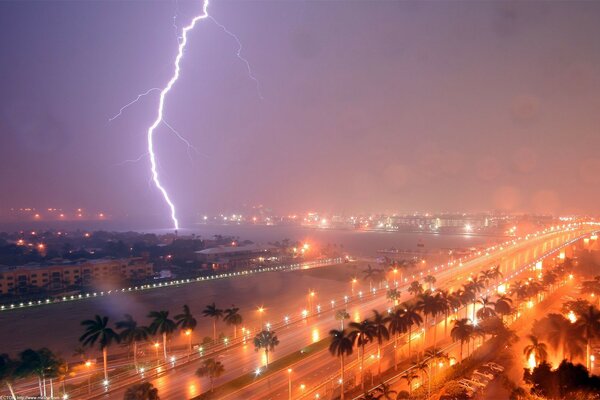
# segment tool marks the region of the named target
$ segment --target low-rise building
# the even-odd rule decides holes
[[[20,266],[0,267],[0,294],[16,294],[27,293],[33,288],[52,291],[79,286],[89,286],[106,282],[114,282],[147,278],[153,275],[153,265],[140,258],[131,259],[102,259],[71,261],[63,261],[47,264],[31,264]]]
[[[266,262],[275,262],[280,260],[281,255],[278,247],[271,245],[267,245],[249,244],[251,245],[239,246],[215,247],[195,252],[198,260],[202,263],[203,267],[216,270],[221,269],[234,269],[250,267],[262,264]]]

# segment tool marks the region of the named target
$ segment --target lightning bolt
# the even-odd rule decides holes
[[[143,97],[149,94],[154,91],[159,91],[162,89],[158,88],[151,88],[145,92],[138,95],[135,99],[121,107],[118,113],[116,114],[112,117],[108,119],[108,122],[111,122],[121,116],[125,109],[126,109],[136,103]]]
[[[194,17],[190,23],[182,29],[181,39],[179,42],[177,55],[174,62],[174,71],[172,76],[165,87],[160,91],[160,95],[157,113],[157,117],[149,128],[147,132],[148,151],[150,159],[152,178],[156,187],[161,193],[170,210],[171,218],[175,229],[179,230],[179,222],[176,216],[176,211],[174,203],[171,200],[168,193],[160,182],[157,167],[156,156],[154,152],[154,147],[153,138],[155,129],[163,122],[163,113],[165,100],[166,96],[170,91],[180,76],[180,62],[183,57],[183,54],[188,41],[188,32],[194,28],[198,21],[209,18],[208,11],[209,0],[204,0],[202,7],[202,14]]]
[[[261,91],[260,84],[259,80],[254,76],[249,61],[241,55],[243,48],[242,44],[238,37],[233,33],[227,29],[224,25],[220,24],[213,16],[207,16],[211,20],[228,35],[234,39],[238,45],[238,49],[236,53],[238,59],[244,63],[246,67],[249,78],[255,82],[257,92],[260,99],[264,101],[264,98]]]

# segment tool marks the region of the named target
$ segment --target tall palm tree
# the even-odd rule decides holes
[[[391,288],[389,289],[388,290],[386,296],[388,300],[392,301],[395,306],[398,305],[398,302],[401,296],[400,290],[396,288]]]
[[[373,268],[369,263],[367,267],[363,272],[364,278],[369,280],[369,291],[371,294],[372,288],[372,284],[373,278],[378,277],[380,276],[383,271],[384,270]]]
[[[465,310],[465,318],[468,318],[468,305],[476,301],[476,294],[473,288],[469,285],[465,284],[462,288],[457,291],[457,297],[460,301]]]
[[[575,341],[578,338],[569,336],[572,331],[571,327],[572,323],[561,314],[555,313],[551,313],[542,319],[533,321],[532,334],[546,341],[556,354],[560,351],[560,358],[561,360],[565,359],[566,350],[566,344],[567,340]]]
[[[167,360],[167,341],[168,337],[175,331],[177,326],[175,322],[169,318],[169,312],[164,310],[160,311],[152,311],[148,314],[148,318],[153,319],[149,327],[149,331],[154,335],[160,334],[162,337],[164,358]]]
[[[81,322],[82,326],[86,327],[84,334],[78,339],[83,345],[92,347],[97,342],[103,355],[104,378],[105,382],[108,382],[107,364],[107,358],[108,348],[114,343],[118,343],[120,339],[119,335],[114,330],[108,326],[108,317],[104,316],[104,318],[96,314],[94,320],[85,320]]]
[[[160,400],[157,389],[149,382],[141,382],[133,385],[127,388],[124,395],[124,400]]]
[[[351,322],[349,325],[350,329],[350,337],[354,344],[354,341],[359,348],[360,358],[361,382],[361,389],[364,390],[364,362],[365,346],[373,341],[375,333],[373,325],[371,321],[366,319],[361,322]]]
[[[393,390],[391,384],[381,383],[380,385],[376,387],[374,391],[375,393],[375,399],[378,400],[394,400],[396,399],[397,391]]]
[[[214,380],[219,377],[222,376],[225,371],[224,366],[220,361],[216,361],[212,358],[204,360],[201,366],[196,370],[196,375],[200,377],[208,377],[210,382],[211,392],[215,391],[214,390]]]
[[[434,318],[434,347],[435,345],[437,328],[436,330],[435,325],[435,317],[441,312],[443,308],[443,304],[439,295],[440,294],[433,295],[431,291],[428,290],[418,296],[416,304],[417,309],[421,311],[425,317],[425,327],[426,331],[429,327],[428,322],[428,317],[431,316]],[[424,337],[424,347],[426,343],[426,339]]]
[[[254,338],[254,342],[255,350],[258,351],[262,349],[264,350],[266,365],[267,368],[269,364],[269,352],[273,352],[275,348],[279,343],[279,341],[274,331],[264,330],[256,334]]]
[[[600,336],[600,311],[595,306],[591,305],[584,312],[579,314],[576,323],[581,329],[583,333],[583,337],[586,341],[586,365],[589,371],[590,370],[591,358],[590,359],[591,347],[591,343],[593,339]]]
[[[504,294],[498,298],[497,299],[494,305],[494,311],[501,316],[502,316],[502,320],[506,315],[510,315],[513,311],[512,303],[513,303],[512,299],[508,295]]]
[[[341,310],[337,310],[335,314],[335,319],[341,321],[341,330],[344,330],[344,320],[350,318],[350,314],[348,313],[346,309],[339,309]]]
[[[488,318],[496,316],[496,313],[494,308],[495,304],[494,302],[490,300],[488,296],[483,296],[476,302],[482,306],[476,313],[478,319],[482,320]]]
[[[22,376],[37,376],[40,394],[40,397],[47,398],[47,393],[46,378],[51,378],[53,369],[57,368],[57,365],[62,361],[53,353],[47,348],[42,348],[38,350],[27,349],[20,353],[20,360],[17,373]],[[52,387],[50,391],[54,391]]]
[[[125,319],[116,323],[116,328],[120,330],[119,334],[120,340],[129,346],[133,346],[133,356],[135,369],[138,370],[137,355],[137,344],[148,340],[150,332],[147,327],[139,326],[130,314],[124,314]]]
[[[412,382],[417,379],[419,378],[419,376],[414,370],[410,369],[400,376],[400,380],[404,380],[407,382],[409,395],[412,395]]]
[[[503,277],[503,275],[500,269],[500,265],[498,264],[489,269],[491,279],[493,279],[495,283],[497,283],[498,279]]]
[[[239,312],[239,308],[232,305],[231,308],[225,309],[223,319],[226,324],[234,327],[234,338],[237,338],[237,327],[242,324],[243,320],[242,316]]]
[[[461,361],[463,358],[463,347],[464,343],[470,340],[474,332],[474,328],[469,319],[463,318],[464,319],[455,320],[454,326],[451,330],[451,336],[454,341],[460,341],[460,355]]]
[[[378,376],[381,376],[381,346],[383,342],[389,340],[389,331],[387,325],[389,321],[389,317],[385,316],[377,311],[378,310],[373,310],[373,316],[371,322],[374,337],[377,341],[378,372]]]
[[[8,389],[12,396],[13,400],[18,400],[13,387],[15,381],[18,376],[17,371],[19,365],[18,361],[11,359],[8,354],[0,354],[0,382],[7,386]]]
[[[483,270],[485,271],[480,271],[479,279],[483,282],[485,287],[487,288],[488,287],[490,282],[493,278],[493,273],[490,271],[492,270]]]
[[[183,313],[175,315],[176,325],[184,332],[188,339],[188,351],[190,354],[192,350],[191,346],[192,340],[192,334],[197,325],[197,321],[192,314],[188,305],[183,305]]]
[[[536,366],[541,362],[546,360],[548,355],[547,350],[547,345],[539,340],[536,336],[529,334],[527,337],[531,343],[524,347],[523,353],[528,361],[533,354],[535,361]]]
[[[405,322],[405,326],[407,326],[408,336],[408,357],[410,360],[411,354],[412,330],[413,325],[420,327],[423,322],[423,318],[419,312],[417,306],[413,303],[403,303],[398,307],[403,310],[402,318]]]
[[[398,341],[399,335],[408,332],[408,325],[406,320],[404,317],[404,309],[400,307],[396,307],[390,314],[388,318],[388,328],[389,332],[394,338],[394,369],[397,370],[398,364],[397,355]]]
[[[416,296],[422,293],[423,293],[424,290],[421,284],[417,281],[414,281],[409,285],[408,292],[414,296]]]
[[[211,304],[207,305],[203,311],[202,312],[205,317],[208,317],[213,319],[213,341],[217,342],[216,341],[217,337],[216,330],[216,324],[219,319],[223,317],[223,310],[218,308],[217,307],[215,303],[214,302]]]
[[[329,334],[331,338],[331,342],[329,346],[329,350],[331,354],[335,356],[340,358],[341,365],[340,369],[341,383],[341,400],[344,400],[344,389],[345,381],[344,377],[345,363],[345,357],[351,355],[353,351],[353,341],[351,337],[343,330],[331,330]]]
[[[429,286],[429,290],[433,290],[432,289],[433,284],[435,284],[437,280],[433,275],[428,275],[423,279],[426,284],[427,282]]]

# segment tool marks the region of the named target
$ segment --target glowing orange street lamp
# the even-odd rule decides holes
[[[257,310],[259,314],[260,319],[260,323],[261,329],[262,331],[263,323],[263,315],[265,311],[264,307],[260,306]]]

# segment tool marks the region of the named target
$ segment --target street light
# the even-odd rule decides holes
[[[260,306],[262,307],[259,307],[257,311],[258,311],[260,319],[260,323],[261,329],[262,331],[263,321],[263,315],[265,311],[264,307]]]
[[[90,368],[92,363],[89,360],[85,362],[85,367],[87,368],[88,372],[88,394],[91,394],[91,373]]]
[[[290,368],[288,368],[288,399],[291,400],[292,398],[292,383],[291,379],[292,369]]]

